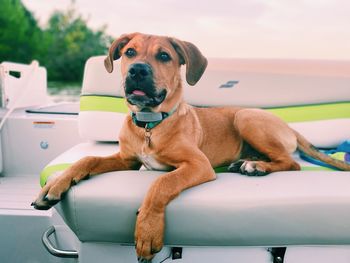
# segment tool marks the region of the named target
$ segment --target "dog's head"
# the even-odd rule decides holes
[[[202,75],[207,65],[207,60],[193,44],[173,38],[135,33],[123,35],[114,41],[109,49],[109,53],[105,61],[106,70],[111,73],[113,70],[113,61],[122,58],[121,69],[122,76],[124,83],[125,96],[129,107],[132,111],[138,111],[146,108],[155,111],[170,111],[182,97],[181,85],[180,66],[186,64],[186,81],[191,85],[195,85]]]

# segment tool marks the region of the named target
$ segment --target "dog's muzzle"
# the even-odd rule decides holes
[[[158,91],[155,86],[153,78],[153,71],[151,66],[146,63],[139,62],[131,64],[128,70],[127,75],[125,81],[125,93],[128,103],[135,105],[141,108],[148,107],[155,107],[162,103],[165,98],[167,93],[165,89]]]

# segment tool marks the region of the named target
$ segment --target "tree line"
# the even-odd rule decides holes
[[[34,59],[38,60],[41,65],[47,67],[48,77],[49,81],[56,81],[77,82],[82,80],[85,61],[91,56],[105,54],[112,40],[105,32],[106,27],[97,30],[93,30],[87,26],[87,21],[82,16],[78,14],[73,5],[64,11],[55,11],[51,16],[45,28],[41,28],[33,15],[23,4],[20,0],[0,0],[0,62],[5,61],[9,61],[23,63],[29,63]]]

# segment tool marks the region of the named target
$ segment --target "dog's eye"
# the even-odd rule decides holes
[[[157,59],[163,62],[167,62],[171,60],[171,58],[169,54],[165,52],[161,52],[157,54]]]
[[[128,58],[132,58],[132,57],[136,56],[137,53],[135,49],[131,48],[128,48],[125,53],[125,54]]]

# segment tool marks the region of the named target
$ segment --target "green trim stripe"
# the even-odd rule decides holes
[[[222,166],[218,167],[215,167],[214,170],[215,173],[224,173],[229,172],[227,170],[229,166]]]
[[[301,166],[301,171],[337,171],[337,169],[327,168],[329,167],[317,166]]]
[[[80,99],[80,111],[101,111],[108,112],[127,113],[128,109],[126,105],[125,98],[119,97],[105,96],[90,95],[86,96],[81,96]]]
[[[295,106],[276,108],[271,108],[266,110],[276,115],[285,121],[290,123],[293,122],[302,122],[322,120],[339,119],[346,118],[350,118],[350,102],[341,102],[337,103],[333,103],[312,105],[299,106]],[[101,111],[108,112],[127,113],[129,108],[126,105],[125,98],[119,97],[106,96],[96,95],[85,95],[80,97],[80,111]]]
[[[40,184],[42,188],[46,183],[49,177],[53,174],[57,172],[60,172],[65,170],[66,169],[71,166],[71,163],[64,163],[60,164],[56,164],[45,167],[42,171],[40,175]]]
[[[334,103],[314,105],[298,106],[293,106],[289,107],[266,109],[270,112],[278,116],[282,119],[287,122],[302,122],[322,120],[339,119],[346,118],[350,118],[350,102],[341,102],[339,103]]]

